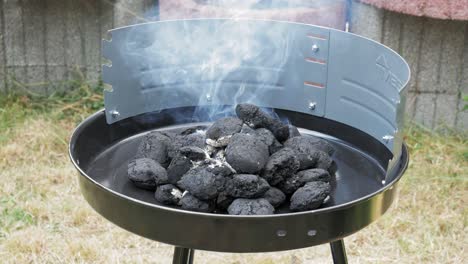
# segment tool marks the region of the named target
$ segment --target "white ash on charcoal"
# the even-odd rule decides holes
[[[197,198],[189,193],[185,193],[181,199],[179,203],[180,204],[182,209],[193,211],[202,212],[211,212],[215,209],[214,204],[212,201],[205,201]]]
[[[259,172],[264,166],[268,160],[269,154],[268,146],[263,142],[252,135],[239,133],[232,136],[229,144],[226,149],[226,161],[239,173],[243,173],[254,174]]]
[[[142,140],[138,148],[137,153],[135,158],[149,158],[154,160],[165,167],[169,164],[168,150],[171,146],[172,142],[169,136],[158,131],[154,131],[147,134]]]
[[[158,185],[167,183],[168,179],[166,170],[157,162],[151,159],[147,158],[140,158],[129,162],[127,171],[129,179],[138,187],[145,189],[154,190],[156,187]]]
[[[280,190],[279,189],[274,187],[270,187],[265,193],[262,198],[266,199],[272,206],[276,208],[283,204],[284,203],[286,199],[286,195]]]
[[[171,184],[164,184],[166,185],[161,185],[157,187],[155,194],[155,199],[159,202],[166,205],[177,205],[182,197],[182,193],[175,185]]]
[[[239,198],[234,200],[228,208],[228,213],[232,215],[265,215],[274,214],[274,207],[266,199],[262,198],[254,199],[249,199]]]
[[[283,181],[284,179],[293,175],[299,170],[300,164],[298,157],[296,152],[289,148],[283,148],[271,155],[268,161],[263,170],[262,177],[268,181],[270,185],[274,186]]]
[[[136,158],[128,164],[128,177],[139,188],[155,191],[154,198],[161,204],[179,206],[183,209],[201,212],[222,213],[237,215],[256,215],[273,214],[275,209],[297,211],[311,210],[320,207],[330,192],[329,182],[333,182],[336,165],[331,157],[333,149],[329,143],[319,138],[306,135],[302,136],[295,126],[283,123],[258,107],[250,104],[241,104],[236,107],[237,117],[227,117],[217,120],[210,126],[197,126],[185,129],[178,133],[158,131],[152,132],[144,136],[138,147]]]
[[[257,106],[250,104],[238,104],[235,109],[237,115],[242,121],[248,125],[253,128],[265,128],[271,131],[280,142],[282,142],[289,138],[289,129],[288,125],[284,124],[279,120],[274,118],[262,110]]]
[[[317,209],[323,202],[330,193],[331,189],[329,184],[321,181],[316,181],[307,183],[302,187],[297,190],[291,197],[290,204],[290,211],[303,211]]]
[[[266,180],[256,175],[244,174],[238,174],[229,179],[226,183],[226,192],[229,196],[237,198],[257,198],[262,196],[270,187]]]

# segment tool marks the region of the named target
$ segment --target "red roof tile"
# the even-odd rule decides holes
[[[418,16],[424,16],[442,19],[464,20],[468,20],[468,0],[389,0],[360,0],[362,2],[374,5],[378,7],[397,12]]]

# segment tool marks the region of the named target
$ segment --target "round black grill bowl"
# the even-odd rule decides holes
[[[396,162],[391,174],[386,176],[386,165],[391,157],[390,151],[381,143],[367,134],[355,128],[335,121],[298,112],[276,109],[277,113],[286,118],[300,129],[303,134],[313,134],[329,141],[337,149],[333,157],[338,168],[331,198],[320,209],[304,212],[292,213],[285,209],[280,210],[279,214],[264,216],[239,216],[199,213],[158,205],[153,197],[154,193],[136,188],[126,177],[127,163],[135,155],[137,146],[144,134],[152,130],[168,130],[197,125],[207,121],[199,117],[196,123],[191,118],[194,113],[195,107],[184,107],[164,110],[135,116],[107,125],[104,111],[98,112],[88,118],[76,128],[71,139],[70,148],[70,158],[80,174],[78,180],[84,197],[95,210],[110,221],[129,231],[154,240],[186,248],[226,252],[263,252],[296,249],[312,246],[337,240],[349,235],[367,226],[387,211],[395,197],[398,181],[403,174],[408,164],[407,148],[403,146],[400,159]]]

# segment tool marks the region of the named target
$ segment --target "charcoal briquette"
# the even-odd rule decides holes
[[[168,155],[171,158],[175,157],[179,151],[182,147],[192,146],[197,147],[203,149],[205,146],[205,136],[204,132],[198,132],[201,130],[194,130],[197,131],[191,134],[184,135],[180,134],[175,136],[172,141],[171,147],[169,148]]]
[[[314,136],[308,135],[304,136],[299,136],[293,137],[287,140],[284,144],[286,146],[292,148],[301,152],[307,152],[311,150],[311,149],[316,150],[325,151],[328,155],[332,155],[334,153],[334,149],[332,145],[325,140]]]
[[[202,212],[212,212],[214,209],[214,203],[211,201],[207,201],[201,200],[194,196],[189,193],[185,193],[181,199],[179,203],[180,204],[182,209],[193,211]]]
[[[274,186],[282,181],[287,178],[293,175],[298,171],[300,163],[295,151],[289,148],[284,148],[271,155],[262,173],[262,177],[266,179],[270,185]]]
[[[155,194],[155,199],[159,202],[166,205],[177,205],[182,197],[182,193],[175,185],[171,184],[164,184],[166,185],[161,185],[157,187]]]
[[[316,159],[315,168],[323,169],[329,171],[330,173],[334,173],[335,171],[334,162],[332,158],[326,153],[322,151],[319,151],[315,153],[315,154]]]
[[[256,175],[246,174],[237,174],[227,181],[226,186],[226,193],[231,196],[237,198],[254,198],[261,197],[270,187],[266,180]]]
[[[217,208],[223,210],[221,211],[226,211],[229,206],[235,198],[229,195],[224,191],[223,191],[219,193],[216,200],[216,206]]]
[[[221,175],[213,172],[213,168],[210,168],[208,164],[195,167],[191,168],[188,172],[184,174],[177,184],[181,188],[187,191],[194,196],[198,198],[203,200],[207,200],[216,198],[219,192],[223,191],[225,184],[226,179],[224,175]]]
[[[228,213],[231,215],[267,215],[274,214],[274,207],[266,199],[262,198],[254,199],[249,199],[239,198],[234,200],[228,208]]]
[[[256,138],[255,136],[247,134],[237,133],[231,137],[231,140],[226,149],[226,161],[239,173],[243,173],[254,174],[258,172],[263,168],[267,161],[269,154],[268,146],[264,143]]]
[[[282,204],[283,204],[286,199],[286,195],[279,189],[274,187],[270,187],[269,190],[266,191],[262,198],[266,199],[272,206],[276,208]]]
[[[299,188],[303,186],[304,184],[297,175],[294,174],[286,178],[276,186],[287,195],[289,195],[293,193]]]
[[[235,117],[227,117],[216,120],[211,126],[210,126],[206,132],[206,137],[209,139],[217,140],[223,137],[229,137],[236,133],[238,133],[241,131],[243,123],[239,118]]]
[[[182,177],[192,166],[192,162],[186,157],[180,154],[177,154],[171,161],[167,169],[168,181],[168,182],[172,184],[176,184]]]
[[[165,134],[156,130],[145,135],[139,145],[137,151],[136,158],[149,158],[154,160],[164,166],[167,167],[169,159],[168,158],[168,151],[171,146],[171,138]]]
[[[284,142],[284,146],[293,149],[297,154],[298,158],[300,161],[300,170],[312,168],[317,165],[318,159],[323,155],[317,152],[325,152],[325,154],[330,155],[334,152],[333,147],[329,143],[322,139],[316,137],[310,136],[300,136],[291,138]]]
[[[326,170],[318,168],[313,168],[315,169],[311,169],[300,171],[297,174],[299,180],[304,184],[310,182],[316,181],[329,182],[331,181],[331,177],[329,172]]]
[[[255,129],[252,128],[246,124],[243,124],[243,125],[240,132],[241,133],[254,135],[255,133]]]
[[[307,183],[302,187],[297,190],[291,197],[290,210],[293,211],[301,211],[312,210],[317,208],[321,206],[326,197],[330,194],[331,189],[329,184],[321,181],[315,181]]]
[[[285,141],[289,136],[289,127],[260,109],[260,108],[254,105],[250,104],[238,104],[236,107],[236,114],[242,121],[248,125],[253,128],[266,128],[271,131],[280,142]]]
[[[168,179],[166,170],[157,162],[151,159],[147,158],[140,158],[129,162],[127,170],[129,179],[138,187],[145,189],[151,190],[155,189],[157,185],[163,184],[167,183]]]
[[[206,151],[198,147],[194,146],[186,146],[179,149],[180,154],[184,156],[193,161],[199,161],[208,158]]]
[[[265,128],[260,128],[255,130],[254,134],[258,139],[262,141],[267,145],[269,149],[269,153],[272,154],[274,153],[283,147],[282,145],[276,138],[271,131]]]

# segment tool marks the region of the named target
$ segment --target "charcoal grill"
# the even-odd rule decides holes
[[[408,64],[395,52],[381,44],[357,35],[324,27],[288,22],[240,19],[197,19],[145,23],[111,30],[111,39],[102,41],[102,53],[112,64],[103,66],[103,80],[113,88],[105,91],[105,108],[84,120],[73,133],[70,144],[70,158],[80,174],[79,183],[84,197],[96,211],[113,223],[138,235],[175,246],[174,263],[192,263],[195,249],[224,252],[266,252],[304,248],[330,242],[334,263],[347,263],[343,238],[367,226],[387,211],[395,197],[397,184],[408,164],[408,153],[402,139],[403,115],[406,87],[410,74]],[[281,118],[300,128],[302,133],[318,136],[330,142],[336,149],[333,158],[337,164],[336,183],[330,198],[320,209],[304,212],[289,212],[286,208],[273,216],[237,216],[192,212],[157,204],[152,192],[137,189],[127,178],[126,168],[144,134],[154,130],[170,130],[210,123],[214,115],[227,114],[235,103],[254,100],[257,105],[275,110]],[[225,64],[234,58],[223,51],[217,53],[218,64],[211,64],[210,74],[200,71],[207,59],[223,45],[229,45],[234,49],[246,41],[260,51],[249,57],[245,54],[234,54],[246,58],[234,68]],[[234,45],[227,42],[238,39]]]

